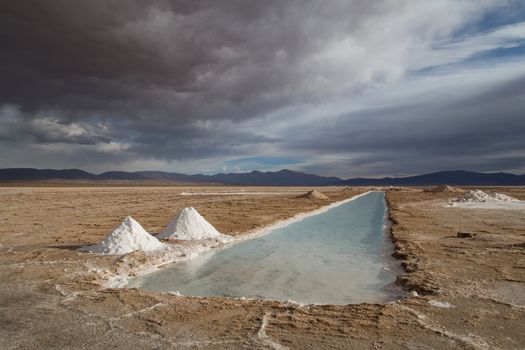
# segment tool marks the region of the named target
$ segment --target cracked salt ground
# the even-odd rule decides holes
[[[124,259],[55,247],[55,235],[61,235],[62,245],[74,246],[98,241],[117,224],[113,219],[124,215],[122,207],[131,200],[163,208],[172,205],[173,193],[181,191],[165,189],[166,193],[144,202],[151,189],[133,188],[123,194],[113,191],[93,201],[98,204],[83,213],[85,225],[102,224],[80,237],[78,226],[65,219],[75,213],[73,209],[57,210],[48,204],[58,197],[71,196],[83,209],[87,194],[81,189],[51,190],[15,208],[2,208],[2,215],[10,220],[2,227],[0,302],[0,348],[5,349],[269,349],[281,346],[296,349],[399,349],[524,349],[523,322],[525,318],[523,240],[524,216],[517,211],[457,210],[443,207],[445,201],[458,195],[426,193],[416,190],[387,193],[398,256],[408,268],[401,281],[410,290],[417,290],[417,296],[386,304],[302,306],[290,303],[222,298],[194,298],[130,289],[106,289],[96,275],[102,271],[116,272],[143,262],[144,254],[131,253]],[[265,211],[258,212],[261,218],[271,214],[273,222],[278,221],[284,211],[299,203],[295,199],[262,200],[260,195],[241,202],[204,199],[198,203],[187,201],[178,205],[177,209],[196,205],[212,219],[250,210],[254,201]],[[167,208],[162,215],[144,210],[152,219],[137,215],[149,230],[160,232],[173,213]],[[228,231],[218,224],[221,232],[246,231],[257,216],[252,212],[247,219],[237,221]],[[475,239],[459,240],[455,234],[459,229],[479,232]],[[525,201],[525,190],[521,188],[505,189],[508,194]],[[32,231],[31,222],[46,222],[47,230]],[[450,303],[454,308],[435,307],[429,300]],[[302,212],[314,210],[310,202],[300,201]],[[118,205],[101,207],[98,203],[107,203],[119,197]],[[326,192],[329,198],[343,199],[335,190]],[[423,316],[421,321],[404,306]],[[162,250],[154,254],[174,253]]]
[[[407,311],[411,314],[416,317],[417,323],[424,328],[432,331],[464,347],[473,349],[478,350],[486,350],[491,349],[488,343],[479,336],[475,334],[470,333],[465,335],[454,332],[446,329],[446,328],[430,318],[430,317],[407,306],[402,305],[401,308]]]
[[[267,335],[266,329],[268,325],[268,318],[269,314],[265,313],[262,319],[260,328],[259,329],[257,333],[257,336],[260,341],[265,345],[267,345],[271,348],[277,350],[285,350],[289,348],[278,343],[274,342],[268,334]]]
[[[144,336],[147,334],[140,332],[133,332],[125,328],[127,320],[132,321],[132,319],[153,321],[157,311],[174,307],[173,300],[162,302],[156,302],[152,305],[126,312],[116,316],[87,311],[82,308],[78,308],[71,302],[82,293],[73,293],[74,297],[70,297],[69,292],[57,286],[54,287],[60,294],[67,297],[60,301],[60,305],[71,311],[81,314],[94,320],[85,325],[95,327],[101,322],[105,325],[106,331],[95,340],[100,342],[115,332],[125,332],[131,335],[138,336]],[[176,348],[185,347],[192,348],[197,347],[234,344],[247,343],[246,339],[203,339],[198,337],[186,338],[183,340],[177,337],[171,336],[159,330],[156,334],[148,334],[149,341],[154,341],[167,346]],[[285,350],[289,348],[274,341],[267,333],[269,322],[270,313],[266,312],[261,317],[260,325],[249,339],[248,343],[251,343],[254,348],[259,347],[280,350]],[[154,322],[160,326],[165,322]],[[50,305],[55,303],[48,302]],[[58,305],[53,306],[55,309]]]

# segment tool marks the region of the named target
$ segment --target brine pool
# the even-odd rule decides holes
[[[399,298],[399,293],[394,284],[397,268],[389,257],[393,248],[386,227],[387,211],[383,192],[371,192],[318,215],[310,216],[262,236],[204,253],[193,259],[168,265],[155,272],[138,277],[130,281],[127,287],[137,287],[148,291],[175,292],[189,296],[218,296],[281,300],[290,300],[305,304],[324,304],[379,303]]]

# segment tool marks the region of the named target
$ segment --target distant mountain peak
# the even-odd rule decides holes
[[[386,186],[401,185],[406,186],[417,185],[424,186],[445,184],[457,186],[494,185],[525,185],[525,175],[518,175],[507,173],[480,173],[461,170],[452,170],[412,176],[400,177],[368,178],[356,178],[344,180],[337,177],[328,177],[294,171],[287,169],[263,172],[255,170],[248,173],[234,173],[210,175],[188,175],[179,173],[156,171],[141,171],[137,172],[115,171],[108,171],[97,175],[77,169],[64,169],[60,170],[48,169],[18,168],[0,169],[0,182],[65,181],[132,181],[161,182],[185,184],[195,183],[206,184],[277,186],[322,186],[329,185],[364,186]]]

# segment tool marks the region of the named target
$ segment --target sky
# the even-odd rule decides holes
[[[0,167],[77,168],[97,173],[109,170],[164,170],[191,174],[286,169],[339,177],[405,175],[455,169],[525,173],[525,7],[522,0],[333,0],[329,1],[269,0],[264,1],[164,0],[151,1],[105,0],[79,1],[60,0],[3,1],[0,5]]]

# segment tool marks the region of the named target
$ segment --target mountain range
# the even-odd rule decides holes
[[[477,186],[481,185],[508,186],[514,186],[525,185],[525,175],[519,175],[508,173],[483,173],[460,170],[445,171],[413,176],[399,177],[369,178],[357,178],[343,179],[336,177],[327,177],[293,171],[285,169],[273,172],[254,171],[247,173],[223,173],[212,175],[204,175],[200,174],[190,175],[179,173],[156,171],[140,171],[136,172],[112,171],[96,174],[91,173],[77,169],[67,169],[61,170],[25,168],[9,168],[0,170],[0,182],[46,182],[50,181],[61,182],[148,182],[180,184],[212,184],[235,185],[280,186],[321,186],[334,185],[357,186],[425,186],[445,184],[460,186]]]

